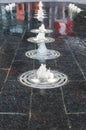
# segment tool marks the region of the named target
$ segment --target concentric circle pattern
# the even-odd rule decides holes
[[[44,43],[51,43],[55,41],[55,39],[53,38],[47,37],[44,39],[38,40],[40,39],[35,40],[37,39],[33,37],[29,38],[26,40],[33,43],[39,43],[37,44]]]
[[[22,84],[29,87],[43,89],[48,89],[60,87],[66,84],[68,80],[67,76],[64,74],[57,71],[51,71],[54,75],[55,80],[53,81],[55,82],[50,81],[46,82],[48,81],[40,82],[42,81],[38,82],[35,82],[35,80],[32,80],[36,78],[36,74],[37,70],[31,70],[33,71],[28,71],[22,74],[18,77],[18,81]]]
[[[38,53],[38,50],[31,50],[26,52],[25,55],[30,58],[35,59],[42,60],[55,59],[59,57],[60,55],[60,53],[58,51],[52,50],[47,49],[47,53],[46,54],[42,54]]]

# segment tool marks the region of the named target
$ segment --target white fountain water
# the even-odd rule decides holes
[[[30,58],[35,59],[37,59],[44,62],[44,60],[49,59],[55,59],[59,57],[60,55],[60,53],[58,51],[52,50],[47,49],[45,43],[51,43],[55,41],[54,39],[49,37],[45,37],[45,33],[43,32],[42,32],[38,33],[39,34],[35,37],[29,38],[27,40],[30,42],[34,43],[38,43],[38,49],[33,50],[29,51],[26,52],[25,55]],[[42,28],[44,28],[43,25]]]
[[[45,29],[45,25],[43,24],[37,29],[32,29],[31,32],[36,33],[37,33],[39,34],[35,37],[28,38],[27,41],[34,43],[37,43],[38,45],[38,49],[33,50],[29,51],[26,52],[25,55],[30,58],[35,59],[37,59],[44,62],[45,60],[50,59],[55,59],[59,57],[60,55],[60,53],[58,51],[52,50],[47,49],[45,43],[51,43],[55,41],[55,39],[50,37],[45,37],[45,33],[50,33],[53,31],[49,29]],[[45,16],[45,13],[42,7],[43,7],[43,6],[42,2],[39,2],[39,9],[37,14],[35,15],[37,15],[36,18],[39,17],[39,19],[42,19],[42,21]]]
[[[26,52],[25,55],[30,58],[35,59],[39,59],[37,60],[43,61],[47,59],[54,59],[59,57],[60,55],[60,53],[58,51],[52,50],[47,49],[45,43],[50,43],[56,41],[54,39],[49,37],[45,37],[45,33],[41,32],[42,33],[37,33],[39,34],[35,37],[30,38],[26,39],[30,42],[34,43],[38,43],[38,49],[33,50],[29,51]]]
[[[40,11],[40,9],[37,14],[35,14],[34,18],[36,18],[40,21],[43,21],[44,18],[47,18],[46,13],[45,15],[44,11]]]
[[[51,69],[47,69],[45,64],[41,64],[41,65],[37,71],[36,73],[36,77],[35,77],[32,79],[31,80],[35,83],[42,83],[42,84],[47,82],[48,83],[53,83],[57,81],[57,80],[54,76],[54,74],[49,70]],[[59,78],[58,79],[59,81]]]
[[[43,7],[43,4],[41,0],[39,3],[39,7]]]
[[[40,21],[43,21],[44,18],[48,18],[46,17],[46,13],[43,9],[43,3],[41,2],[39,2],[39,7],[38,11],[35,15],[34,18],[36,18]]]
[[[38,70],[36,70],[28,71],[19,76],[18,79],[22,84],[27,86],[30,87],[42,89],[47,89],[59,87],[66,84],[68,80],[67,76],[64,74],[57,71],[53,71],[49,69],[47,69],[45,64],[41,64],[41,65]]]
[[[37,77],[38,79],[48,81],[48,79],[54,79],[54,75],[51,71],[50,73],[50,69],[47,69],[45,64],[41,64],[41,65],[37,71]]]
[[[38,55],[42,56],[46,56],[48,52],[48,50],[45,45],[45,43],[41,43],[40,45],[39,43],[39,46],[37,50],[37,56],[40,56]]]
[[[40,44],[44,42],[45,43],[51,43],[55,41],[55,39],[50,37],[45,37],[45,33],[43,32],[39,32],[36,37],[32,37],[27,39],[27,41],[34,43],[36,43]]]
[[[39,28],[40,31],[42,32],[46,31],[45,26],[43,23]]]
[[[35,77],[32,79],[31,80],[32,82],[37,83],[42,83],[42,84],[46,82],[48,83],[52,83],[57,81],[57,79],[55,79],[54,74],[49,70],[51,69],[47,69],[45,64],[41,64],[41,65],[37,71],[36,73],[36,77]]]
[[[37,14],[41,16],[41,15],[44,16],[44,13],[42,9],[37,11],[39,12]]]
[[[38,41],[36,40],[43,41],[47,39],[45,36],[45,33],[40,32],[40,33],[37,34],[39,35],[35,36],[37,37],[33,39],[35,40]]]
[[[43,89],[49,89],[63,86],[64,85],[68,82],[68,79],[66,75],[55,70],[53,70],[47,69],[45,64],[41,64],[41,65],[38,70],[34,70],[28,71],[22,74],[18,77],[18,79],[20,83],[29,87]],[[30,58],[34,59],[43,60],[50,59],[54,59],[60,56],[60,53],[59,52],[54,50],[50,50],[46,48],[45,43],[49,43],[54,42],[54,39],[49,37],[45,37],[45,32],[44,34],[45,30],[45,26],[43,24],[39,29],[39,30],[44,31],[44,32],[37,33],[39,34],[34,38],[34,37],[26,39],[30,42],[34,43],[38,43],[38,49],[29,51],[26,52],[25,55]],[[42,21],[45,16],[44,17],[43,13],[39,13],[40,14],[36,16],[40,18]],[[39,8],[41,11],[42,12],[42,8],[43,6],[41,2],[39,4]]]
[[[37,29],[32,29],[31,32],[34,33],[50,33],[54,31],[50,29],[46,29],[44,24],[43,24]]]

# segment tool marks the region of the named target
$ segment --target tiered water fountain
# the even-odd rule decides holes
[[[45,36],[46,33],[49,33],[54,32],[50,29],[45,29],[45,27],[43,23],[42,24],[38,29],[32,29],[31,32],[36,33],[37,33],[39,34],[35,37],[28,38],[27,41],[38,44],[38,49],[28,51],[24,54],[28,57],[34,59],[42,60],[43,61],[45,60],[58,58],[60,55],[60,53],[58,51],[47,49],[45,43],[51,43],[55,41],[54,38],[46,37]],[[46,13],[43,9],[43,5],[40,1],[39,5],[39,9],[37,13],[35,15],[35,19],[36,17],[39,21],[43,22],[43,19],[46,18],[47,18],[46,15]]]
[[[34,70],[28,71],[22,74],[18,77],[18,79],[22,84],[27,86],[30,87],[43,89],[47,89],[59,87],[65,85],[67,83],[68,79],[66,75],[55,70],[53,70],[47,69],[45,64],[41,64],[41,65],[38,70]],[[39,34],[35,37],[33,37],[26,39],[30,42],[39,44],[38,45],[38,49],[29,51],[28,50],[25,54],[26,56],[31,58],[34,59],[45,60],[50,59],[54,59],[60,56],[60,53],[59,52],[54,50],[50,50],[46,48],[45,43],[49,43],[54,42],[54,39],[49,37],[45,37],[45,33],[50,33],[53,31],[49,29],[45,29],[45,27],[43,23],[39,28],[40,29],[31,30],[31,32],[34,32]],[[40,5],[39,8],[41,11],[37,11],[41,13],[35,15],[36,18],[38,18],[38,20],[42,21],[46,16],[45,17],[44,12],[46,11],[42,10],[43,5],[41,1],[39,4]],[[39,15],[40,14],[42,15]]]

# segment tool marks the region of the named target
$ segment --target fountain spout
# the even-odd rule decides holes
[[[43,4],[40,0],[39,5],[39,7],[43,7]]]
[[[51,71],[50,73],[50,69],[47,69],[45,64],[41,64],[41,65],[37,71],[37,78],[41,81],[48,81],[48,79],[54,79],[54,75]]]
[[[35,36],[37,37],[33,39],[35,40],[41,40],[39,41],[44,40],[46,40],[45,33],[40,32],[40,33],[37,34],[39,35]]]
[[[42,24],[39,28],[39,29],[41,32],[46,31],[44,24]]]

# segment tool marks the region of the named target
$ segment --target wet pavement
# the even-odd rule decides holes
[[[31,59],[26,57],[25,54],[26,51],[31,50],[37,48],[36,44],[28,42],[26,38],[36,35],[29,32],[31,28],[36,28],[41,24],[35,20],[31,19],[33,15],[32,13],[27,20],[22,18],[21,19],[13,17],[7,19],[3,25],[3,18],[0,22],[0,130],[57,130],[86,130],[86,42],[85,33],[84,36],[81,29],[81,35],[76,32],[72,31],[71,35],[60,35],[54,26],[53,19],[50,26],[49,22],[51,22],[47,19],[44,21],[48,29],[51,25],[52,30],[53,28],[53,33],[47,35],[56,39],[54,43],[46,44],[47,48],[57,50],[61,53],[60,57],[54,60],[46,60],[46,64],[47,68],[61,72],[68,76],[68,83],[60,88],[46,89],[47,90],[31,88],[23,85],[18,81],[18,76],[27,71],[35,69],[38,69],[40,65],[40,61]],[[50,7],[54,8],[55,4],[49,3],[47,5],[45,4],[46,13]],[[50,15],[48,11],[48,13],[49,20],[53,16],[51,11]],[[12,27],[16,28],[14,30],[9,28]],[[9,14],[6,16],[5,17],[9,16]],[[11,15],[14,16],[16,15]],[[86,34],[86,29],[85,32]]]

